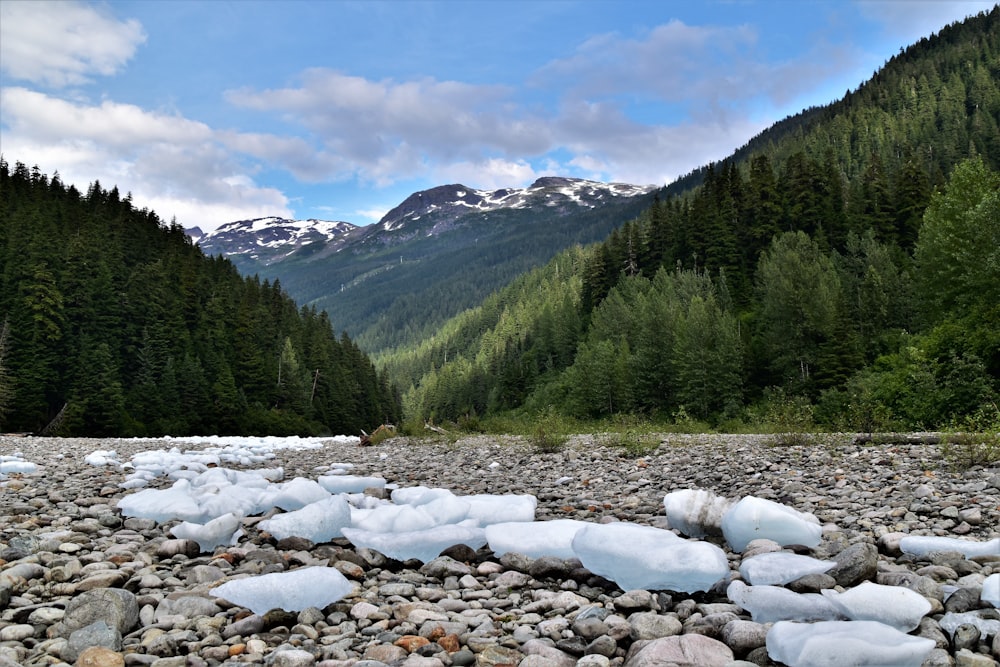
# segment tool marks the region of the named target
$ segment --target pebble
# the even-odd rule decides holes
[[[172,523],[120,516],[115,509],[125,471],[82,464],[83,457],[97,449],[114,449],[123,462],[140,451],[177,447],[177,441],[61,439],[0,436],[0,452],[18,451],[39,469],[0,481],[0,514],[11,519],[0,528],[0,663],[32,667],[71,663],[84,667],[214,667],[221,664],[264,664],[276,667],[647,667],[678,662],[734,667],[768,663],[765,641],[770,624],[757,623],[725,596],[725,585],[693,596],[669,591],[624,591],[584,570],[579,561],[455,547],[427,563],[395,561],[339,538],[322,545],[294,537],[277,541],[255,528],[259,517],[245,519],[240,543],[203,555],[196,542],[171,536]],[[976,612],[1000,619],[980,598],[983,580],[1000,570],[1000,554],[969,560],[954,552],[918,558],[900,552],[899,541],[907,535],[957,536],[980,540],[994,538],[1000,521],[1000,467],[951,471],[935,445],[854,445],[851,436],[828,436],[823,444],[775,447],[768,436],[667,435],[659,447],[637,460],[591,436],[574,436],[561,451],[542,453],[515,437],[475,436],[448,444],[398,438],[369,449],[331,441],[323,450],[280,450],[260,467],[283,468],[285,479],[316,476],[336,463],[353,464],[357,473],[385,478],[391,485],[445,487],[459,494],[534,494],[538,499],[537,518],[666,525],[662,500],[667,491],[702,488],[731,499],[753,494],[815,515],[825,527],[821,544],[812,549],[792,545],[788,550],[836,562],[829,572],[792,581],[787,587],[802,593],[849,588],[866,581],[909,588],[925,596],[933,605],[913,634],[934,639],[936,647],[924,665],[988,666],[1000,659],[1000,639],[963,624],[952,635],[937,624],[946,612]],[[254,614],[211,597],[207,591],[227,578],[319,564],[337,568],[356,586],[352,594],[324,608]],[[754,540],[742,555],[726,550],[734,580],[742,558],[783,548],[768,540]],[[157,479],[150,486],[164,489],[171,480]]]

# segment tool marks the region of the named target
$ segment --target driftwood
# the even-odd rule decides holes
[[[428,422],[425,422],[425,429],[432,431],[441,435],[448,435],[448,431],[442,428],[433,425]]]
[[[388,424],[382,424],[370,435],[362,429],[359,446],[371,446],[373,443],[373,439],[379,441],[386,438],[395,435],[395,427]]]
[[[941,444],[943,438],[938,434],[924,434],[877,433],[873,434],[865,434],[856,436],[853,441],[855,445],[875,444],[886,445],[934,445]]]

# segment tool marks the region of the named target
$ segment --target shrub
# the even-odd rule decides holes
[[[964,420],[959,432],[949,433],[944,436],[942,444],[942,455],[953,469],[964,470],[977,466],[994,464],[1000,461],[1000,408],[994,403],[982,406],[975,414]]]
[[[549,406],[536,418],[530,439],[535,449],[541,453],[553,453],[561,450],[565,444],[568,429],[564,418],[555,410],[554,406]]]

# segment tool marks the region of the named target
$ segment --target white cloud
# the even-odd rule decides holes
[[[353,213],[361,218],[374,222],[377,222],[385,216],[392,207],[384,207],[386,208],[367,209],[357,210]]]
[[[19,1],[0,2],[0,70],[14,79],[56,87],[87,83],[92,75],[112,75],[121,69],[146,38],[142,25],[134,19],[120,21],[95,7],[75,2]]]
[[[502,86],[476,85],[428,78],[403,82],[370,80],[325,69],[311,69],[304,72],[299,87],[259,91],[244,89],[228,91],[225,99],[238,106],[282,114],[285,119],[310,131],[322,147],[309,158],[309,164],[298,164],[297,169],[341,179],[349,175],[381,185],[425,174],[430,163],[451,162],[482,164],[499,155],[506,156],[539,154],[551,149],[551,138],[543,120],[529,116],[507,100],[512,92]],[[285,165],[291,164],[288,157],[269,152]]]
[[[613,99],[618,95],[680,106],[690,117],[723,114],[728,108],[744,106],[748,101],[764,99],[782,105],[828,75],[842,70],[853,61],[854,55],[848,50],[817,42],[810,51],[788,61],[776,61],[760,53],[759,34],[752,26],[690,26],[676,19],[653,28],[636,39],[611,33],[594,37],[581,44],[573,55],[553,61],[540,68],[533,80],[535,86],[566,86],[572,98],[595,101]]]
[[[442,183],[459,183],[479,189],[498,189],[504,187],[524,187],[536,180],[539,175],[529,163],[524,160],[508,160],[497,158],[490,158],[475,162],[464,161],[444,163],[434,169],[435,181]]]
[[[131,190],[136,206],[152,208],[166,222],[175,216],[180,224],[210,229],[232,220],[272,215],[292,216],[287,197],[275,188],[258,186],[251,177],[252,171],[225,142],[231,135],[220,137],[207,125],[180,117],[149,112],[135,106],[106,101],[95,106],[71,102],[21,88],[0,88],[0,114],[4,122],[3,141],[5,157],[10,161],[22,160],[32,165],[37,164],[45,171],[58,170],[62,180],[83,190],[96,179],[106,187],[117,186],[122,194]]]

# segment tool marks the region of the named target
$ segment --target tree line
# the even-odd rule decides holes
[[[12,168],[0,158],[0,426],[3,430],[87,436],[146,436],[198,434],[291,434],[354,433],[400,417],[399,396],[347,334],[337,336],[325,312],[297,307],[278,282],[240,276],[229,260],[204,256],[177,223],[164,224],[153,211],[134,207],[130,197],[94,182],[85,194],[19,162]]]

